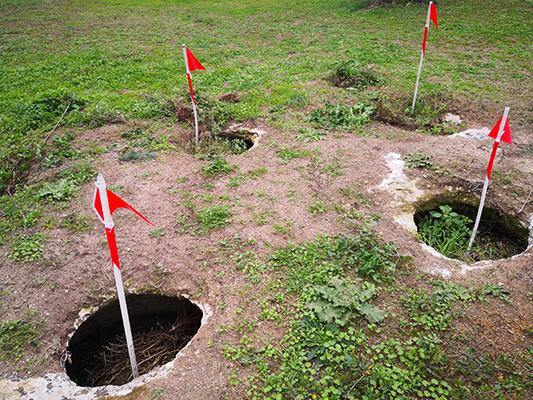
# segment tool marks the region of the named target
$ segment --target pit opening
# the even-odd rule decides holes
[[[521,253],[527,249],[528,245],[529,232],[525,224],[517,218],[503,213],[493,208],[485,206],[481,218],[475,240],[470,253],[466,255],[466,252],[478,210],[479,203],[473,204],[464,200],[464,196],[458,194],[450,196],[436,196],[422,204],[417,205],[418,210],[414,215],[414,220],[420,237],[425,243],[434,248],[442,254],[448,257],[469,262],[476,262],[482,260],[492,260],[508,258]],[[456,223],[450,222],[455,217],[450,213],[456,213]],[[432,237],[429,226],[434,228]],[[450,223],[444,223],[445,218]]]
[[[199,329],[203,315],[202,310],[187,299],[149,294],[145,295],[130,295],[126,297],[139,373],[142,375],[173,360],[181,349],[186,346]],[[71,357],[65,364],[66,371],[71,380],[80,386],[94,387],[108,385],[123,385],[133,379],[118,299],[106,304],[81,324],[69,342],[67,350]]]
[[[239,128],[237,129],[233,129],[220,132],[217,136],[223,140],[228,142],[234,154],[240,154],[252,148],[257,140],[258,135],[257,133],[245,128]]]

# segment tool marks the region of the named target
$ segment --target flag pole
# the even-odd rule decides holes
[[[502,136],[504,131],[510,108],[506,107],[504,111],[503,117],[499,127],[498,134],[494,143],[490,161],[489,160],[489,165],[485,179],[484,185],[476,219],[472,234],[465,254],[469,255],[472,246],[476,236],[477,231],[480,221],[483,209],[489,182],[490,177],[492,169],[493,161]]]
[[[417,77],[412,105],[412,112],[413,114],[415,110],[415,106],[417,95],[421,73],[425,52],[425,48],[427,37],[427,36],[429,29],[430,17],[432,1],[430,1],[427,14],[425,29],[423,47],[421,53]]]
[[[98,174],[96,185],[98,189],[102,207],[104,223],[109,246],[112,257],[112,261],[118,297],[125,333],[128,351],[134,380],[139,376],[138,369],[133,342],[129,318],[122,279],[120,268],[118,264],[118,254],[113,222],[109,206],[105,181],[102,175]]]
[[[182,43],[183,52],[185,61],[186,69],[187,76],[189,85],[192,102],[193,108],[193,112],[195,120],[195,138],[196,146],[198,146],[199,139],[198,130],[198,121],[196,107],[193,92],[191,74],[189,68],[187,54],[186,49],[186,45]]]

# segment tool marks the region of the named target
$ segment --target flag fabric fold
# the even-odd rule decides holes
[[[109,206],[111,216],[117,208],[125,208],[131,210],[147,222],[152,225],[154,225],[147,219],[141,214],[131,206],[118,196],[109,190],[107,188],[106,190]],[[93,207],[102,223],[104,221],[104,217],[103,210],[98,187],[95,188],[95,193],[93,203]]]
[[[436,27],[437,32],[438,31],[437,12],[435,4],[432,2],[431,1],[430,8],[430,20],[433,21]]]
[[[510,144],[513,145],[510,129],[509,120],[509,118],[507,118],[504,126],[502,135],[500,139],[500,140]],[[496,139],[499,132],[500,126],[502,122],[503,116],[502,116],[497,123],[493,128],[489,134],[489,137]]]
[[[503,141],[512,145],[513,145],[511,135],[509,122],[509,118],[507,116],[505,122],[501,136],[497,137],[500,132],[502,121],[504,117],[503,115],[493,128],[489,134],[489,137],[494,138],[495,140],[489,161],[487,169],[487,178],[490,179],[491,174],[495,158],[500,141]]]
[[[205,70],[205,69],[201,63],[197,60],[190,50],[186,47],[187,63],[188,71],[186,72],[190,72],[196,70]]]
[[[428,17],[426,22],[424,35],[422,52],[424,57],[425,55],[426,44],[427,42],[427,38],[429,30],[430,20],[431,22],[432,20],[436,27],[437,32],[438,30],[437,13],[435,4],[432,2],[430,2],[428,13]]]

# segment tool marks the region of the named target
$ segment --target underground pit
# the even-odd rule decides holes
[[[527,227],[520,219],[501,212],[496,209],[484,206],[475,241],[470,254],[464,256],[465,260],[471,261],[490,260],[508,258],[523,252],[528,248],[529,231]],[[475,205],[475,201],[468,201],[469,195],[461,193],[457,193],[450,195],[438,195],[421,203],[416,204],[416,211],[413,218],[419,234],[426,244],[430,245],[421,235],[422,224],[433,210],[442,214],[441,206],[449,206],[453,212],[467,217],[472,221],[468,226],[470,232],[467,237],[465,248],[468,243],[478,211],[479,201]],[[450,258],[460,258],[454,256]]]
[[[173,360],[181,349],[186,346],[200,328],[203,314],[202,310],[186,298],[151,295],[130,295],[126,297],[139,373],[142,375]],[[70,340],[67,350],[70,358],[65,362],[66,372],[70,379],[79,386],[92,387],[111,385],[122,385],[132,380],[132,373],[124,335],[124,330],[118,300],[106,304],[81,324]]]
[[[250,149],[254,146],[260,135],[258,131],[246,128],[240,127],[232,127],[229,129],[221,132],[217,135],[224,140],[229,142],[232,148],[236,154],[240,154]]]

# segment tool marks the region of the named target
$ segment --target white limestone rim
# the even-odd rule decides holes
[[[65,399],[88,400],[97,400],[107,396],[124,396],[130,393],[136,388],[144,385],[154,379],[166,376],[173,368],[176,361],[183,356],[183,352],[191,343],[195,339],[193,338],[184,348],[180,350],[174,359],[166,364],[155,369],[141,376],[126,384],[119,386],[110,385],[97,387],[81,387],[75,384],[68,376],[65,372],[51,374],[47,374],[41,377],[28,379],[19,381],[14,381],[6,379],[0,380],[0,400],[56,400]],[[206,324],[208,319],[212,316],[213,312],[208,304],[201,304],[193,303],[202,310],[203,314],[200,329]],[[83,310],[80,313],[80,318],[76,321],[75,325],[79,326],[88,317],[88,313]]]

